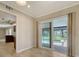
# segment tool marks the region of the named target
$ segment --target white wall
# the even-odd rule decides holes
[[[10,11],[6,9],[4,5],[0,5],[0,10],[3,11],[7,12],[8,13],[12,14],[16,16],[16,52],[21,52],[22,51],[33,47],[33,21],[32,17],[31,17],[27,15],[22,14],[22,13],[15,10],[16,11]]]
[[[33,41],[32,42],[33,38],[33,30],[32,32],[33,28],[33,20],[30,18],[22,14],[19,14],[17,17],[17,36],[18,34],[17,39],[17,49],[18,47],[17,51],[20,51],[34,47],[33,46],[33,43],[32,45]]]

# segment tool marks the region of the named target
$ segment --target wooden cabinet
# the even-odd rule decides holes
[[[6,35],[6,43],[9,42],[14,42],[14,38],[13,35]]]
[[[14,47],[16,50],[16,37],[15,37],[12,35],[6,35],[6,43],[13,42],[14,42]]]

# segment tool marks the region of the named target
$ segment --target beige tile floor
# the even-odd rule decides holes
[[[0,57],[65,57],[65,55],[57,52],[55,51],[50,50],[42,48],[34,48],[24,51],[20,53],[16,53],[13,45],[15,44],[11,43],[8,43],[0,42]]]

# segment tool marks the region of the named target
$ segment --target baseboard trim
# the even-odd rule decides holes
[[[16,53],[19,53],[32,48],[34,47],[29,47],[31,48],[27,48],[16,51]]]

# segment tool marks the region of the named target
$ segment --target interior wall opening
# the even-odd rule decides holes
[[[12,52],[16,51],[16,16],[2,11],[0,11],[0,52],[2,50],[6,51],[4,50],[9,50],[6,52]],[[4,53],[6,53],[5,51]]]

